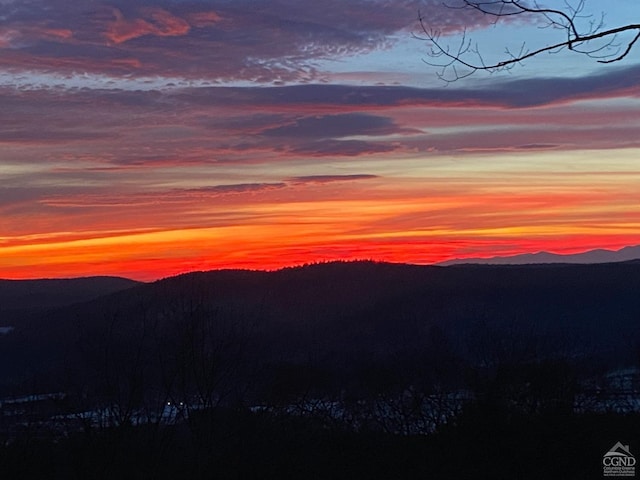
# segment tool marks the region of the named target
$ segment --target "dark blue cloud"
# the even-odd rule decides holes
[[[329,138],[346,137],[356,135],[384,135],[396,133],[402,131],[391,118],[360,113],[345,113],[347,114],[309,116],[296,119],[292,122],[284,125],[267,129],[260,133],[265,136],[272,137],[313,138]]]
[[[336,182],[350,181],[369,180],[379,178],[379,176],[370,174],[351,174],[347,175],[313,175],[292,177],[286,180],[295,184],[301,183],[315,183],[320,184]]]
[[[385,142],[370,142],[355,140],[335,140],[330,139],[326,140],[293,144],[289,149],[292,153],[318,157],[327,156],[355,156],[390,152],[399,149],[398,145]]]
[[[182,193],[191,194],[222,194],[239,193],[256,192],[283,188],[287,186],[287,184],[282,182],[273,182],[269,183],[246,183],[240,184],[218,185],[211,186],[194,189],[177,190],[173,192],[184,194]]]
[[[363,109],[406,105],[423,106],[492,106],[506,108],[521,108],[570,102],[578,100],[640,95],[640,65],[621,68],[606,67],[598,74],[577,78],[543,78],[495,81],[488,85],[456,88],[454,84],[446,88],[421,88],[402,86],[362,86],[315,84],[274,87],[250,87],[244,88],[222,87],[203,88],[195,90],[188,89],[176,94],[176,99],[189,103],[194,102],[213,105],[294,106],[301,108],[307,106],[311,109],[327,106],[341,107],[345,109]]]
[[[548,128],[539,125],[532,130],[529,123],[522,121],[522,113],[513,117],[514,125],[508,128],[510,110],[562,104],[583,99],[611,98],[640,95],[640,65],[624,68],[604,68],[600,74],[585,78],[546,78],[497,82],[483,87],[426,89],[397,86],[355,86],[319,84],[276,87],[208,87],[144,91],[77,89],[30,89],[0,88],[0,123],[4,128],[0,134],[0,141],[17,145],[73,145],[66,158],[94,157],[96,162],[123,165],[270,161],[270,155],[331,156],[352,156],[399,151],[437,151],[526,148],[530,149],[609,146],[615,141],[627,146],[637,146],[637,115],[627,111],[624,123],[608,120],[587,122],[585,118],[565,119],[565,129],[554,128],[554,118],[548,118]],[[423,131],[410,128],[414,120],[419,125],[438,126],[438,119],[420,120],[420,109],[423,105],[428,116],[438,108],[475,109],[480,116],[489,109],[503,110],[492,132],[465,131],[465,125],[483,120],[462,117],[447,126],[460,125],[454,132]],[[414,107],[411,119],[403,117],[398,107]],[[56,151],[48,150],[38,154],[44,160],[54,157]],[[539,112],[536,122],[545,124],[545,114]],[[600,111],[592,107],[597,118]]]

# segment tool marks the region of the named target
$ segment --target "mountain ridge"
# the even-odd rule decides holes
[[[583,264],[616,263],[631,261],[640,259],[640,245],[634,246],[627,246],[617,250],[599,249],[595,249],[575,254],[561,254],[544,251],[508,256],[480,257],[475,257],[460,259],[453,259],[437,263],[434,265],[442,266],[446,266],[466,264],[511,265],[550,264],[559,264],[563,263],[572,264]]]
[[[143,283],[122,277],[110,276],[85,276],[87,277],[66,278],[20,279],[13,280],[7,279],[0,279],[0,326],[9,319],[22,318],[31,314],[76,303],[92,300],[112,293],[134,287]]]

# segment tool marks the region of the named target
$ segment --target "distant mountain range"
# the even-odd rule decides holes
[[[640,259],[640,245],[625,247],[619,250],[615,250],[597,249],[577,254],[558,254],[546,252],[541,252],[530,254],[523,254],[511,256],[499,256],[487,258],[468,258],[450,260],[437,264],[443,266],[466,264],[514,265],[539,264],[555,264],[559,263],[576,264],[589,264],[623,262]]]

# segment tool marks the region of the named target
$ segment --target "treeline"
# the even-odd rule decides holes
[[[632,442],[640,425],[640,415],[593,414],[583,415],[505,415],[499,411],[477,407],[464,411],[457,422],[428,435],[401,436],[369,431],[354,432],[335,428],[323,428],[309,419],[277,418],[261,413],[236,410],[217,410],[216,418],[203,420],[195,416],[191,425],[149,426],[112,428],[96,432],[78,432],[53,441],[22,438],[9,444],[0,445],[0,462],[4,478],[37,479],[164,479],[187,478],[196,480],[213,478],[236,479],[278,478],[349,479],[360,478],[383,479],[456,479],[479,478],[506,479],[572,479],[599,478],[602,474],[602,456],[619,440]],[[205,424],[212,428],[205,433],[196,428]]]

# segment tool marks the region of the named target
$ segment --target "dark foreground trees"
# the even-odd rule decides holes
[[[628,56],[640,38],[640,22],[632,22],[627,24],[611,27],[606,24],[606,14],[595,15],[586,11],[586,0],[578,0],[558,2],[559,6],[555,8],[544,5],[536,0],[452,0],[445,4],[453,9],[477,11],[495,26],[519,19],[532,22],[549,31],[560,31],[561,35],[559,40],[531,48],[525,39],[518,39],[516,49],[506,46],[501,60],[486,61],[486,51],[469,37],[465,29],[457,41],[451,44],[443,36],[442,30],[430,23],[429,11],[420,12],[419,19],[421,32],[417,37],[428,42],[427,63],[439,68],[438,76],[445,81],[454,81],[468,76],[478,71],[496,72],[508,70],[528,59],[546,53],[557,53],[563,50],[568,50],[588,57],[601,64],[605,64],[617,62]]]
[[[629,432],[637,432],[640,427],[640,415],[623,416],[608,414],[574,416],[542,415],[535,416],[521,415],[504,416],[501,412],[475,406],[465,411],[456,423],[430,436],[400,436],[374,432],[355,433],[343,430],[322,428],[310,421],[298,419],[276,420],[260,413],[225,411],[207,444],[202,446],[203,455],[194,452],[183,429],[178,425],[168,427],[164,434],[168,442],[161,455],[155,434],[145,427],[134,427],[125,431],[107,430],[95,435],[75,434],[55,442],[33,441],[0,445],[0,462],[3,478],[38,479],[166,479],[187,478],[195,480],[216,478],[233,479],[297,479],[301,478],[322,479],[454,479],[477,478],[514,479],[571,479],[602,478],[602,455],[617,442],[630,443],[633,452],[633,438],[629,439]]]

